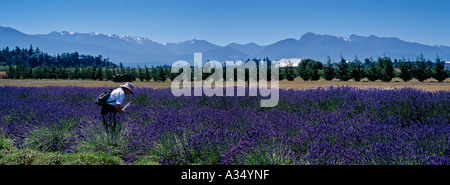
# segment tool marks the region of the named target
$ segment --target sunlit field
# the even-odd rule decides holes
[[[332,90],[324,88],[307,90],[280,90],[280,97],[278,105],[272,108],[260,108],[260,101],[263,97],[256,96],[234,97],[193,97],[175,97],[168,88],[155,89],[146,87],[140,82],[134,83],[138,87],[134,96],[125,101],[133,101],[124,114],[118,116],[119,123],[115,132],[106,132],[101,122],[100,107],[94,104],[95,98],[106,89],[119,86],[109,82],[95,82],[97,87],[90,87],[91,81],[54,81],[40,81],[46,85],[72,85],[79,83],[86,87],[67,86],[37,87],[26,87],[8,86],[3,80],[0,92],[0,164],[159,164],[163,165],[196,164],[220,165],[237,164],[313,165],[322,164],[392,164],[396,165],[411,164],[450,164],[450,91],[427,91],[409,88],[397,89],[386,89],[343,87],[336,87]],[[23,86],[33,85],[21,80],[10,80],[6,83],[18,82]]]

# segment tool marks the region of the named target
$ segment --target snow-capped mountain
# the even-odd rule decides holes
[[[395,37],[359,36],[354,34],[347,37],[315,34],[310,32],[303,35],[298,39],[288,38],[263,47],[254,43],[242,44],[231,43],[225,46],[216,45],[205,40],[199,40],[195,39],[176,43],[159,43],[148,38],[124,35],[97,33],[57,32],[46,34],[29,35],[9,27],[0,27],[0,49],[6,47],[27,47],[31,44],[50,54],[54,54],[77,51],[83,54],[102,55],[117,63],[121,62],[125,65],[149,65],[158,65],[171,64],[177,60],[185,60],[192,63],[194,52],[202,52],[204,62],[208,60],[215,60],[223,62],[227,60],[244,60],[255,57],[260,58],[268,57],[272,60],[278,60],[284,58],[313,58],[324,62],[329,55],[333,60],[338,61],[341,55],[352,61],[356,54],[361,59],[386,55],[395,58],[409,58],[414,59],[421,54],[428,58],[433,59],[438,56],[445,60],[450,60],[450,46],[430,46],[422,44],[403,41]]]

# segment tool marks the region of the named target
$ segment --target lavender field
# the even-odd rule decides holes
[[[7,87],[0,87],[0,164],[156,164],[171,165],[186,164],[227,165],[231,164],[280,165],[288,164],[299,165],[381,164],[406,165],[410,164],[429,165],[450,165],[450,91],[427,92],[408,88],[391,90],[383,90],[375,89],[363,90],[347,87],[336,88],[332,90],[320,89],[302,91],[288,90],[280,90],[280,98],[278,106],[271,108],[260,108],[260,97],[174,97],[169,89],[156,90],[148,88],[138,88],[134,96],[124,101],[133,101],[125,115],[118,116],[121,128],[111,133],[105,132],[101,122],[100,107],[94,104],[95,99],[105,88],[69,87]]]

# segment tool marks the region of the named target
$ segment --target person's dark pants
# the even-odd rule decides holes
[[[109,131],[109,127],[112,126],[112,132],[114,132],[116,125],[117,121],[116,118],[116,114],[117,112],[115,106],[111,105],[108,104],[108,105],[102,107],[101,111],[103,123],[104,126],[106,131]]]

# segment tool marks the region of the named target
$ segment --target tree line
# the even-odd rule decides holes
[[[97,68],[117,68],[117,65],[109,61],[109,59],[105,58],[101,55],[96,56],[86,55],[82,55],[77,52],[71,53],[64,53],[53,56],[43,52],[38,47],[34,49],[32,45],[28,48],[21,48],[17,47],[13,49],[7,47],[0,50],[0,69],[6,69],[9,78],[18,78],[53,79],[57,78],[62,79],[74,79],[78,78],[87,79],[93,79],[97,76],[104,76]]]
[[[445,69],[445,62],[438,57],[436,58],[434,63],[420,55],[414,60],[407,59],[393,60],[388,56],[379,57],[375,60],[371,58],[366,58],[363,63],[356,55],[354,61],[347,61],[342,55],[339,62],[333,64],[329,56],[326,64],[323,64],[319,61],[308,59],[302,60],[302,61],[297,68],[287,67],[280,71],[280,79],[292,80],[297,76],[301,77],[304,81],[310,80],[314,81],[322,78],[326,80],[338,79],[342,81],[347,81],[352,79],[356,81],[360,81],[364,78],[366,78],[370,81],[380,80],[384,82],[390,82],[394,77],[398,77],[406,82],[414,78],[421,82],[422,82],[430,78],[433,78],[440,82],[444,81],[450,75],[449,71]]]
[[[171,67],[168,65],[156,66],[150,66],[124,67],[122,63],[116,65],[100,55],[99,56],[83,55],[77,52],[60,54],[53,56],[43,52],[38,48],[34,49],[32,45],[28,48],[22,48],[17,47],[11,50],[7,47],[0,51],[0,67],[6,70],[9,78],[24,79],[79,79],[102,80],[111,80],[118,75],[129,75],[134,82],[137,78],[141,81],[165,81],[168,79],[172,80],[180,74],[171,72]],[[359,81],[366,78],[370,81],[380,80],[384,82],[390,82],[395,76],[406,82],[414,78],[422,82],[430,78],[434,78],[440,82],[444,81],[449,75],[449,71],[445,69],[445,62],[438,57],[433,62],[420,55],[415,60],[407,59],[392,59],[386,56],[374,58],[367,58],[363,61],[359,60],[357,56],[351,61],[346,60],[342,55],[338,63],[334,63],[329,56],[325,64],[319,61],[311,59],[303,59],[298,66],[294,66],[288,63],[287,67],[280,68],[279,75],[280,80],[285,79],[291,81],[298,77],[306,81],[315,81],[321,79],[329,80],[338,79],[342,81],[354,80]],[[270,65],[272,61],[268,58],[259,59],[253,58],[245,61],[255,61],[258,68],[261,61],[265,61]],[[202,79],[204,80],[214,73],[214,68],[210,73],[202,73]],[[270,81],[270,66],[267,71],[268,80]],[[223,74],[225,79],[226,71],[224,65]],[[248,79],[248,69],[246,69],[246,79]],[[237,74],[235,69],[234,73],[235,81]],[[193,66],[191,74],[193,80]]]
[[[423,55],[419,55],[415,60],[406,59],[394,60],[387,56],[379,57],[375,60],[371,58],[366,58],[363,63],[356,55],[354,61],[348,61],[341,56],[340,61],[334,64],[328,56],[326,64],[316,60],[310,59],[303,59],[295,68],[291,63],[284,67],[280,68],[279,75],[280,80],[287,80],[291,81],[298,77],[306,81],[316,81],[322,78],[326,80],[338,79],[342,81],[348,81],[352,79],[356,82],[366,78],[370,81],[380,80],[384,82],[390,82],[393,78],[397,77],[406,82],[414,78],[421,82],[433,78],[440,82],[444,81],[450,75],[450,71],[446,70],[444,61],[437,57],[434,62],[424,59]],[[146,65],[143,69],[138,66],[132,73],[128,72],[134,78],[138,78],[142,81],[149,81],[152,79],[155,81],[164,81],[168,79],[172,80],[180,73],[171,73],[170,66],[166,65],[148,68]],[[269,58],[259,59],[253,58],[246,61],[255,61],[257,68],[259,68],[259,62],[266,61],[269,67],[272,62]],[[215,72],[214,67],[210,73],[202,73],[202,80],[206,79]],[[267,77],[267,81],[271,80],[271,70],[268,66]],[[245,68],[245,79],[248,80],[249,76],[249,69]],[[191,79],[194,79],[194,68],[191,66]],[[224,65],[223,70],[223,78],[226,79],[226,69]],[[237,70],[234,70],[234,75],[233,79],[237,81]]]

